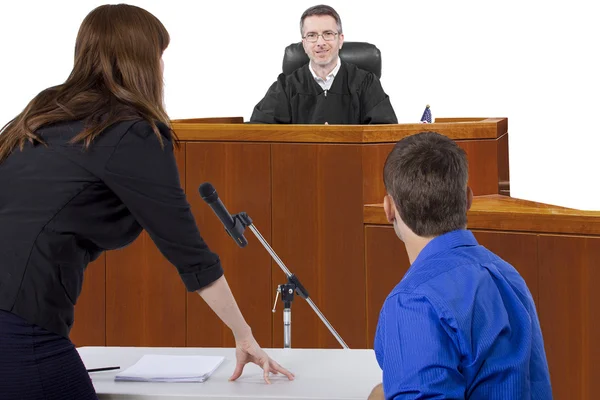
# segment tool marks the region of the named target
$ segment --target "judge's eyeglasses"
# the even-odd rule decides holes
[[[337,32],[327,31],[320,34],[319,34],[312,32],[305,34],[307,35],[302,38],[309,42],[317,42],[319,36],[322,36],[325,41],[333,41],[338,34]]]

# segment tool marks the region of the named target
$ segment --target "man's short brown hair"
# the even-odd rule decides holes
[[[300,24],[301,35],[304,36],[303,27],[304,20],[308,17],[315,16],[329,16],[333,17],[336,22],[339,34],[342,34],[342,24],[341,19],[338,13],[331,7],[327,5],[317,5],[309,8],[305,10],[301,17]]]
[[[465,228],[467,221],[467,194],[468,164],[466,154],[453,140],[435,132],[425,132],[406,137],[399,141],[388,156],[384,168],[384,182],[387,191],[391,196],[404,223],[416,234],[423,237],[438,236],[451,231]]]

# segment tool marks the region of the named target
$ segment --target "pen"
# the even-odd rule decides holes
[[[99,368],[87,369],[87,372],[96,372],[107,371],[119,369],[121,368],[118,366],[113,366],[111,367],[105,367]]]

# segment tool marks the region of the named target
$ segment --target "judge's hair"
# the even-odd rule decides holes
[[[451,139],[435,132],[425,132],[406,137],[399,141],[388,156],[384,168],[383,177],[387,192],[392,198],[403,222],[416,234],[423,237],[438,236],[451,231],[465,228],[467,221],[467,194],[468,164],[465,152]]]
[[[317,5],[311,7],[304,11],[301,17],[300,24],[301,35],[304,36],[303,27],[304,20],[308,17],[315,16],[330,16],[334,18],[336,22],[339,35],[343,33],[342,28],[342,24],[341,19],[338,13],[331,7],[327,5]]]
[[[155,16],[139,7],[124,4],[100,6],[91,11],[82,22],[75,43],[73,69],[64,83],[44,90],[32,99],[22,112],[0,130],[0,164],[17,146],[22,150],[26,142],[44,144],[44,140],[36,132],[39,128],[59,122],[80,120],[84,122],[85,129],[72,139],[72,143],[81,142],[87,148],[102,131],[115,122],[142,118],[148,121],[162,144],[162,137],[157,127],[158,122],[171,126],[163,105],[163,84],[161,57],[170,40],[167,30]]]

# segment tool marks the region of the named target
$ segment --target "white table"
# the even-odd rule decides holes
[[[122,370],[89,373],[100,400],[147,400],[216,399],[220,400],[235,399],[268,399],[323,400],[366,399],[374,386],[381,382],[382,374],[372,350],[314,349],[265,349],[269,355],[296,375],[295,381],[289,381],[284,377],[271,375],[271,386],[264,383],[261,369],[253,364],[246,365],[243,375],[235,382],[227,381],[235,367],[234,348],[151,348],[129,347],[82,347],[78,350],[87,368],[94,368],[112,366],[120,366]],[[137,362],[145,354],[194,355],[223,355],[226,359],[205,383],[169,383],[115,382],[114,378],[117,373]]]

